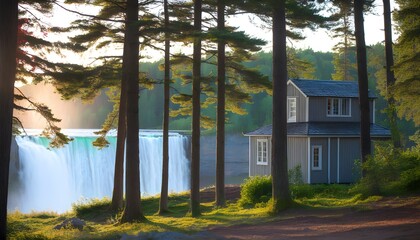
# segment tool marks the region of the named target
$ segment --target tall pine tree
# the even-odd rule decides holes
[[[139,157],[139,110],[138,106],[139,88],[139,27],[138,12],[139,6],[137,0],[127,0],[126,11],[125,31],[124,36],[123,66],[122,70],[123,80],[127,82],[127,113],[126,117],[127,121],[127,133],[126,156],[126,204],[121,218],[121,222],[131,222],[141,220],[144,218],[141,207],[140,192],[140,180]]]
[[[14,85],[16,77],[17,36],[18,26],[18,1],[14,0],[10,1],[2,1],[0,4],[0,66],[0,108],[2,112],[0,116],[0,174],[0,239],[6,239],[7,231],[7,206],[10,155],[12,135],[13,101],[14,103]]]
[[[392,26],[391,15],[390,0],[383,0],[384,15],[385,43],[386,68],[386,84],[387,88],[386,97],[388,104],[387,110],[391,131],[391,135],[394,147],[401,147],[401,137],[398,129],[397,122],[397,118],[395,106],[395,100],[393,96],[393,91],[391,90],[395,83],[394,64],[393,42],[392,39]]]
[[[165,43],[164,64],[164,100],[163,129],[162,128],[163,134],[162,167],[162,182],[160,199],[159,210],[159,214],[161,215],[168,211],[168,189],[169,155],[169,125],[170,91],[170,81],[171,83],[170,74],[170,36],[169,29],[170,25],[169,16],[169,7],[168,0],[164,0],[164,26],[166,30],[164,33],[165,38],[164,45]]]
[[[371,153],[370,121],[369,99],[368,96],[368,81],[366,49],[364,29],[364,16],[363,18],[365,4],[365,0],[354,0],[354,13],[355,31],[357,54],[357,62],[359,93],[359,105],[361,118],[360,119],[360,132],[361,154],[361,161],[363,164]],[[362,173],[363,176],[366,173]]]
[[[194,0],[194,26],[195,34],[193,48],[192,90],[192,142],[191,151],[192,149],[191,158],[191,199],[190,212],[193,217],[201,216],[200,205],[200,195],[199,191],[200,185],[200,131],[201,105],[200,101],[201,89],[201,46],[202,2],[201,0]]]

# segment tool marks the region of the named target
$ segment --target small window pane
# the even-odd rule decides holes
[[[287,99],[288,107],[288,121],[291,122],[295,122],[296,120],[296,109],[297,111],[296,104],[296,98],[289,98]]]
[[[258,139],[257,142],[257,164],[262,165],[267,165],[268,161],[268,141],[265,139]]]
[[[339,115],[339,99],[333,99],[333,115]]]
[[[347,99],[342,99],[342,105],[341,103],[342,108],[342,112],[341,115],[345,115],[346,116],[350,115],[349,110],[349,100]]]
[[[315,170],[322,170],[322,146],[320,145],[315,145],[317,146],[312,146],[312,169]]]
[[[314,167],[319,167],[319,150],[318,148],[314,148],[314,154],[313,152],[314,156]]]

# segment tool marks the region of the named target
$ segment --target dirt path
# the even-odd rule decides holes
[[[238,239],[350,239],[354,240],[375,239],[420,239],[420,197],[410,197],[408,198],[387,198],[373,204],[368,204],[362,207],[363,210],[357,209],[293,209],[285,211],[280,217],[280,219],[272,222],[252,225],[242,225],[210,229],[209,232],[225,238]]]

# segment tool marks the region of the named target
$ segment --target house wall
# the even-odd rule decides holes
[[[271,137],[267,136],[252,136],[248,139],[250,139],[249,160],[250,158],[249,171],[249,176],[266,175],[271,175]],[[266,165],[257,165],[257,139],[268,139],[268,164]]]
[[[306,184],[308,181],[308,151],[310,151],[310,160],[309,164],[310,170],[310,184],[323,183],[351,183],[357,181],[360,177],[360,171],[356,169],[355,160],[360,159],[360,145],[359,138],[352,137],[348,138],[343,137],[339,138],[335,137],[288,137],[288,169],[292,169],[299,165],[301,166],[303,180]],[[271,175],[271,151],[272,145],[270,136],[253,136],[249,138],[250,140],[250,155],[249,176],[267,175]],[[268,139],[268,165],[257,165],[257,139]],[[312,169],[312,153],[311,149],[313,145],[318,145],[322,146],[322,170],[317,170]],[[309,140],[309,149],[308,147]]]
[[[360,159],[360,138],[340,138],[339,151],[339,157],[340,155],[339,162],[339,183],[349,183],[357,181],[360,176],[359,171],[355,169],[355,160]]]
[[[330,140],[330,183],[337,183],[337,149],[338,138],[334,137],[331,137]]]
[[[265,175],[271,175],[271,150],[272,146],[271,141],[271,137],[257,136],[251,136],[250,139],[250,159],[249,174],[250,176]],[[288,169],[292,169],[299,165],[301,166],[303,180],[306,184],[308,178],[307,159],[307,145],[308,137],[288,137]],[[268,139],[268,165],[257,165],[257,139]]]
[[[307,183],[308,176],[307,153],[308,138],[306,137],[288,137],[288,169],[292,169],[300,165],[301,167],[303,182]]]
[[[290,97],[296,97],[296,105],[297,109],[296,114],[296,122],[307,122],[306,116],[307,112],[306,107],[307,109],[306,103],[307,105],[307,98],[292,84],[288,84],[287,89],[287,96]]]
[[[319,138],[311,137],[310,140],[310,155],[311,179],[310,183],[328,183],[328,138]],[[312,146],[314,146],[317,145],[322,146],[322,169],[320,170],[314,170],[312,167],[312,149],[311,151]]]
[[[360,117],[359,102],[357,98],[351,98],[351,117],[327,117],[327,97],[310,97],[309,106],[309,121],[316,122],[360,122]],[[373,113],[374,115],[373,106],[373,100],[370,100],[370,118],[373,123]]]

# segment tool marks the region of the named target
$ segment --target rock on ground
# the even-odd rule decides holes
[[[78,218],[72,218],[62,221],[64,222],[54,227],[54,229],[59,230],[63,228],[66,229],[77,229],[81,231],[82,231],[84,227],[86,224],[84,221]]]

